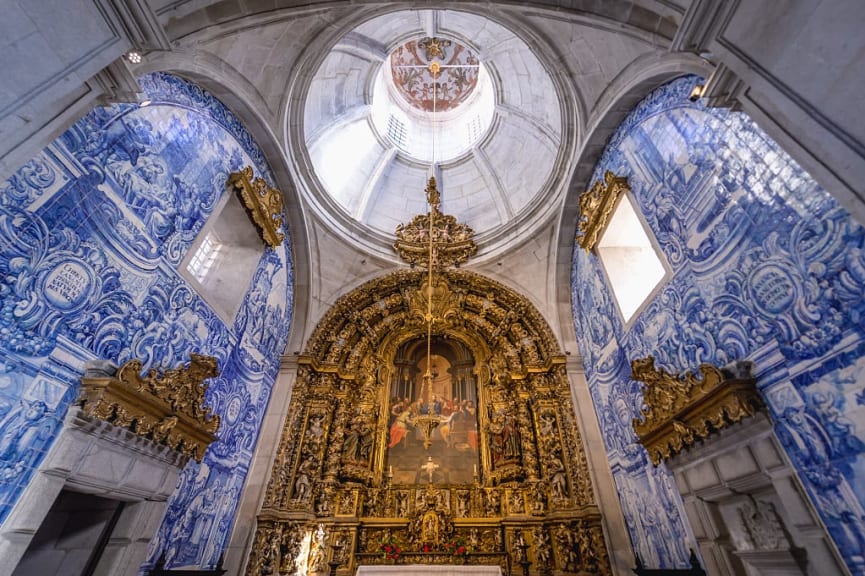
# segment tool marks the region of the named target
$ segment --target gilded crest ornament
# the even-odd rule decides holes
[[[86,376],[81,379],[82,385],[77,402],[87,414],[125,428],[141,436],[190,456],[200,462],[208,445],[216,439],[215,433],[219,425],[219,418],[204,404],[207,387],[205,380],[219,375],[216,358],[193,353],[189,363],[183,367],[162,371],[153,368],[141,376],[142,362],[136,359],[128,361],[112,376]]]
[[[284,236],[280,230],[283,226],[283,201],[282,194],[279,190],[269,187],[261,177],[254,177],[252,166],[247,166],[240,171],[231,173],[228,179],[228,183],[238,194],[251,219],[259,231],[263,241],[270,247],[275,248],[282,244]]]
[[[417,265],[429,269],[437,269],[443,266],[458,266],[464,263],[477,252],[478,248],[474,240],[474,232],[471,227],[458,222],[454,216],[440,213],[440,197],[435,177],[430,177],[426,190],[430,211],[426,214],[415,216],[409,223],[397,225],[394,248],[401,258],[413,266]],[[434,250],[429,250],[432,243]]]
[[[756,413],[764,404],[756,388],[756,380],[750,376],[750,371],[720,369],[708,364],[699,365],[700,378],[692,372],[676,375],[655,367],[653,356],[631,361],[631,378],[644,383],[644,399],[643,420],[635,419],[633,425],[640,442],[647,450],[652,461],[656,465],[717,431]]]
[[[616,176],[612,171],[606,171],[604,175],[604,182],[598,181],[588,190],[581,195],[579,200],[580,212],[580,218],[578,222],[578,234],[576,240],[579,245],[587,251],[593,250],[606,227],[609,219],[621,195],[630,189],[627,178]]]
[[[425,50],[427,59],[431,60],[434,58],[444,58],[444,48],[451,46],[452,42],[450,40],[436,37],[425,37],[418,42],[419,47]]]

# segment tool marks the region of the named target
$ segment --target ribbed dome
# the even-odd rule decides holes
[[[503,26],[481,16],[453,11],[405,11],[392,13],[369,20],[341,38],[321,63],[311,82],[305,101],[303,131],[313,175],[310,185],[329,195],[350,218],[378,235],[392,237],[396,225],[426,211],[423,189],[434,157],[442,195],[442,209],[474,228],[481,241],[524,219],[555,195],[553,175],[562,145],[562,115],[556,90],[548,72],[526,43]],[[430,107],[435,94],[436,114]]]

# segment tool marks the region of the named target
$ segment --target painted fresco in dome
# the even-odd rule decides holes
[[[467,100],[477,85],[479,69],[479,60],[471,49],[456,41],[434,37],[428,37],[420,40],[412,40],[395,49],[390,56],[390,68],[394,86],[402,98],[415,109],[425,112],[433,112],[434,103],[436,111],[443,112],[454,109]]]
[[[612,304],[611,293],[595,256],[577,248],[573,252],[572,303],[576,331],[612,469],[634,546],[642,559],[664,567],[687,566],[687,549],[668,545],[688,539],[681,521],[681,503],[665,467],[653,468],[637,440],[630,422],[639,414],[643,397],[638,384],[630,380],[629,360],[653,354],[658,365],[672,372],[696,368],[702,361],[721,366],[735,359],[755,359],[757,382],[777,425],[776,430],[837,547],[854,574],[865,570],[865,495],[860,487],[865,485],[865,392],[862,359],[865,354],[865,300],[865,232],[819,185],[744,114],[705,107],[686,98],[697,80],[691,76],[665,85],[645,98],[615,132],[595,169],[592,182],[601,178],[606,169],[627,177],[641,211],[674,273],[626,330]]]
[[[222,421],[217,440],[208,450],[202,463],[191,462],[181,475],[164,520],[149,550],[149,564],[164,550],[170,565],[213,566],[224,548],[279,363],[278,351],[285,345],[290,324],[293,283],[290,240],[278,249],[265,251],[234,324],[227,326],[175,269],[224,192],[228,173],[250,164],[272,187],[273,177],[261,151],[235,116],[209,93],[177,77],[156,73],[139,80],[152,103],[148,106],[118,105],[94,109],[0,186],[0,456],[0,523],[4,520],[33,476],[61,427],[64,416],[75,398],[86,361],[104,358],[117,366],[134,357],[143,360],[144,368],[177,366],[195,352],[217,357],[221,373],[208,387],[208,401]]]

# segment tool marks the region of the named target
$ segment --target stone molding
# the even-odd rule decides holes
[[[130,535],[112,542],[111,554],[104,556],[102,562],[112,565],[101,572],[129,576],[137,575],[146,553],[146,544],[156,532],[167,500],[174,491],[180,472],[189,460],[188,456],[140,436],[126,429],[87,415],[83,410],[72,408],[66,416],[62,430],[46,458],[0,530],[0,576],[11,576],[61,490],[66,489],[136,504],[127,506],[119,523]]]

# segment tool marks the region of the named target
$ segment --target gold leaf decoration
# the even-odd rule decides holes
[[[426,271],[402,270],[373,279],[339,298],[319,322],[299,359],[292,397],[259,514],[253,550],[245,575],[257,576],[287,565],[286,573],[328,564],[306,542],[316,542],[320,530],[326,546],[343,546],[344,561],[337,572],[351,575],[359,565],[398,564],[451,565],[500,565],[504,574],[519,564],[514,538],[538,528],[539,542],[528,554],[550,574],[612,574],[583,440],[573,411],[564,355],[544,318],[526,297],[488,278],[462,269],[436,272],[431,291]],[[400,349],[427,334],[426,313],[434,315],[433,330],[437,337],[461,342],[477,373],[478,462],[471,481],[432,480],[424,471],[414,481],[395,480],[386,460],[389,448],[391,385]],[[511,427],[506,439],[498,420]],[[498,446],[508,446],[497,459]]]
[[[206,449],[216,438],[215,433],[219,425],[219,419],[204,403],[207,386],[204,381],[219,375],[216,358],[193,353],[188,365],[163,371],[150,369],[145,376],[141,376],[142,362],[136,359],[130,360],[118,369],[114,376],[86,376],[81,379],[82,387],[77,402],[87,414],[127,429],[154,442],[178,451],[200,462]]]
[[[644,399],[643,420],[635,419],[633,425],[641,444],[646,448],[652,461],[655,465],[694,445],[698,441],[748,416],[753,415],[765,405],[756,388],[756,381],[748,374],[729,374],[709,364],[699,365],[700,377],[691,372],[675,375],[655,367],[653,356],[631,361],[631,378],[644,383]]]
[[[259,232],[264,242],[270,247],[275,248],[282,244],[284,236],[279,230],[283,225],[283,201],[282,194],[279,190],[269,187],[262,178],[253,176],[253,170],[251,166],[247,166],[240,171],[231,173],[228,179],[228,184],[236,190],[249,215]]]
[[[412,265],[416,264],[428,269],[430,268],[430,255],[432,251],[432,268],[436,269],[441,265],[461,265],[477,252],[478,248],[474,241],[474,231],[469,226],[459,223],[454,216],[442,214],[439,210],[440,198],[435,178],[431,176],[426,191],[431,210],[427,214],[417,215],[409,223],[397,225],[394,248],[401,258]],[[430,251],[430,237],[431,235],[434,250]]]
[[[604,175],[604,182],[598,181],[587,191],[582,194],[579,199],[580,213],[580,218],[578,222],[578,234],[576,240],[579,245],[587,251],[592,250],[606,227],[609,219],[622,193],[630,190],[627,178],[616,176],[612,171],[606,171]]]

